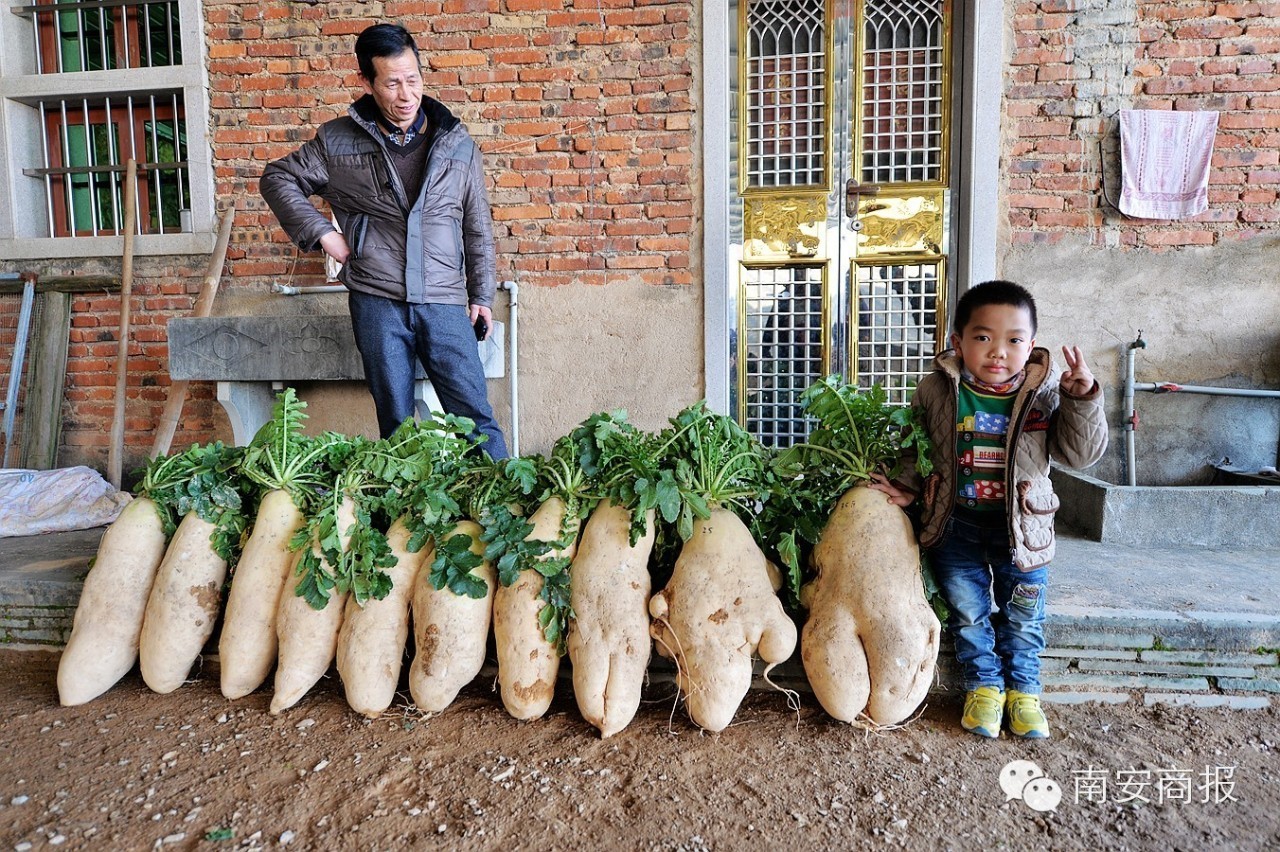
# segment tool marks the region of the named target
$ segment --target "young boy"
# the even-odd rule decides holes
[[[1067,371],[1056,368],[1047,349],[1034,347],[1037,321],[1034,298],[1018,284],[996,280],[975,286],[958,300],[950,349],[936,356],[933,372],[922,379],[911,400],[934,442],[934,471],[923,483],[912,467],[892,484],[880,477],[873,485],[901,507],[921,500],[921,541],[950,612],[948,628],[953,637],[967,695],[961,726],[978,735],[997,738],[1004,718],[1015,737],[1048,738],[1050,728],[1040,703],[1040,653],[1045,646],[1043,630],[1048,565],[1054,554],[1053,516],[1059,504],[1048,475],[1050,456],[1076,469],[1094,464],[1104,453],[1108,439],[1101,392],[1079,347],[1062,347]]]

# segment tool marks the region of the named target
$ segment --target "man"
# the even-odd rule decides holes
[[[478,433],[488,437],[482,448],[497,460],[508,455],[504,437],[491,412],[476,340],[491,333],[496,270],[492,225],[479,148],[456,117],[441,103],[423,95],[418,50],[410,34],[399,25],[377,24],[362,31],[355,46],[364,96],[351,105],[346,116],[322,124],[313,140],[265,168],[260,183],[261,193],[291,239],[304,251],[319,248],[343,266],[340,278],[347,287],[353,328],[383,438],[414,412],[413,386],[416,359],[421,360],[446,412],[474,419]],[[336,216],[341,232],[309,201],[312,195],[326,199]]]

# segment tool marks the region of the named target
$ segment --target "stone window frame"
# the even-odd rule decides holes
[[[123,236],[48,237],[44,180],[25,176],[22,170],[42,163],[42,130],[36,101],[128,94],[138,97],[153,92],[182,90],[188,143],[188,173],[192,227],[190,232],[135,235],[134,254],[141,256],[209,253],[213,248],[215,180],[209,130],[210,119],[203,11],[199,0],[179,0],[182,65],[52,74],[37,74],[32,18],[14,11],[16,5],[31,5],[25,0],[0,11],[0,258],[16,260],[119,256],[122,252]]]

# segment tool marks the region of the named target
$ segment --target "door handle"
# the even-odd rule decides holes
[[[862,195],[871,195],[878,194],[882,188],[878,185],[872,184],[861,184],[855,179],[851,179],[846,183],[845,192],[846,215],[851,218],[856,218],[858,210],[858,198]]]

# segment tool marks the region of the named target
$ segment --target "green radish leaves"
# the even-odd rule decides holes
[[[331,484],[334,471],[343,465],[334,463],[344,459],[351,442],[344,437],[330,432],[315,439],[301,433],[306,417],[306,403],[298,399],[293,388],[286,388],[278,394],[272,418],[260,428],[244,452],[241,469],[245,478],[259,487],[262,493],[277,489],[286,491],[302,512],[307,514],[319,500],[321,492]]]
[[[674,470],[673,482],[678,491],[679,510],[675,519],[680,538],[685,541],[692,535],[695,518],[709,518],[711,504],[718,504],[734,511],[748,521],[758,513],[770,494],[773,475],[769,465],[770,452],[731,418],[711,412],[703,401],[681,411],[671,422],[671,427],[662,433],[664,466]],[[669,491],[664,494],[668,504],[663,508],[663,519],[670,522],[676,498]]]
[[[243,537],[249,522],[243,496],[250,489],[241,472],[243,449],[224,445],[216,441],[204,446],[197,444],[174,456],[152,460],[146,469],[138,492],[153,499],[165,524],[166,535],[171,535],[178,519],[192,512],[215,528],[210,537],[210,544],[214,551],[232,567],[236,562]]]
[[[391,580],[386,571],[395,561],[384,531],[394,519],[403,515],[411,533],[409,548],[417,550],[455,524],[461,508],[451,489],[468,468],[465,459],[472,446],[465,436],[474,428],[469,420],[446,415],[441,418],[420,422],[408,418],[391,436],[382,440],[352,439],[343,459],[344,465],[320,511],[308,519],[308,525],[320,546],[324,561],[305,553],[298,568],[303,576],[296,590],[313,608],[322,609],[332,590],[340,595],[351,594],[359,605],[384,598],[391,591]],[[341,495],[353,500],[356,519],[344,548],[334,525],[341,502]]]
[[[448,587],[454,594],[480,600],[486,596],[488,587],[483,579],[471,572],[484,563],[483,557],[471,551],[473,540],[469,534],[459,533],[445,539],[436,546],[434,559],[430,567],[429,577],[432,587],[438,590]]]
[[[888,404],[886,392],[878,385],[866,390],[844,383],[838,376],[829,376],[809,387],[800,398],[805,411],[816,423],[807,440],[780,453],[774,461],[775,486],[771,501],[751,529],[758,539],[774,549],[786,570],[788,599],[794,607],[797,602],[803,566],[812,547],[818,541],[836,502],[851,487],[869,481],[874,472],[892,478],[902,471],[904,464],[912,463],[923,476],[932,471],[929,455],[932,448],[927,433],[911,408]]]
[[[524,516],[513,513],[508,506],[499,505],[492,508],[483,521],[482,541],[485,545],[484,559],[494,564],[499,584],[506,586],[513,585],[521,571],[550,548],[546,542],[527,540],[527,536],[533,531],[533,527]]]
[[[544,573],[544,581],[540,597],[545,604],[538,614],[539,625],[542,629],[544,638],[563,655],[568,635],[569,624],[573,616],[570,604],[570,574],[566,571],[562,570],[549,576]]]

